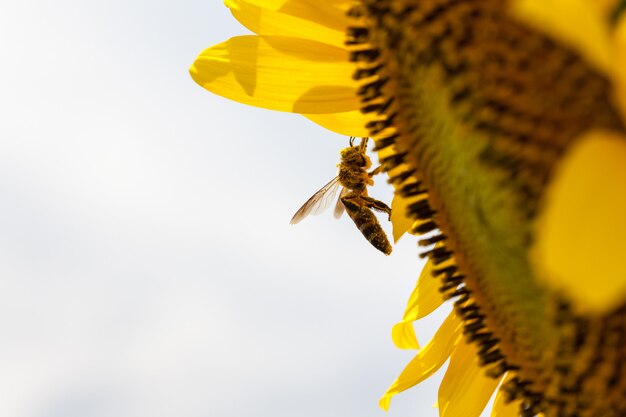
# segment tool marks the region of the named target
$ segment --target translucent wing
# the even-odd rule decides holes
[[[331,201],[333,201],[340,186],[339,177],[336,177],[323,187],[308,200],[304,204],[294,215],[291,220],[290,224],[296,224],[309,215],[315,215],[320,213],[326,209]]]
[[[341,217],[345,210],[345,207],[341,199],[345,196],[350,192],[350,190],[344,187],[341,191],[338,199],[335,206],[334,213],[334,217],[338,219]]]

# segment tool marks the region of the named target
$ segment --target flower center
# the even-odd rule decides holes
[[[395,155],[381,161],[388,171],[401,164],[406,168],[391,178],[401,194],[413,199],[408,214],[415,220],[414,231],[424,235],[421,246],[438,245],[424,253],[438,266],[433,274],[441,279],[443,296],[456,299],[456,310],[464,321],[466,338],[479,344],[479,361],[493,377],[508,371],[516,374],[507,387],[512,398],[522,398],[522,415],[595,415],[604,410],[626,410],[626,374],[623,378],[620,365],[625,359],[626,308],[604,318],[575,317],[566,303],[540,286],[533,275],[529,261],[533,222],[541,207],[544,190],[561,156],[579,135],[590,128],[625,130],[611,101],[611,85],[574,52],[508,18],[501,0],[365,0],[349,12],[355,23],[349,30],[347,44],[353,49],[352,56],[358,67],[354,77],[364,82],[360,90],[364,112],[372,112],[378,118],[368,125],[379,149],[391,147]]]

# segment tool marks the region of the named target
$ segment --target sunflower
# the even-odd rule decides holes
[[[192,78],[209,91],[246,104],[279,111],[296,112],[329,129],[345,135],[373,137],[383,167],[395,189],[392,218],[396,240],[406,232],[419,236],[421,254],[427,261],[401,321],[392,328],[392,337],[398,348],[419,350],[379,402],[386,409],[396,394],[423,381],[450,361],[439,390],[438,407],[441,416],[478,417],[495,391],[494,416],[625,416],[626,408],[626,292],[626,214],[626,1],[606,0],[226,0],[234,17],[257,35],[239,36],[203,51],[191,67]],[[412,324],[436,309],[446,300],[453,300],[454,308],[430,342],[420,348]]]

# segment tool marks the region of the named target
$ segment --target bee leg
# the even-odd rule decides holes
[[[370,178],[381,173],[382,171],[382,166],[379,166],[375,168],[375,169],[368,173],[368,175]]]
[[[360,196],[352,192],[351,192],[346,195],[340,198],[341,201],[345,207],[348,213],[352,213],[360,211],[363,205],[359,200],[361,200]]]
[[[355,200],[360,198],[361,196],[360,194],[355,192],[351,190],[340,198],[345,205],[347,201],[349,205],[350,204],[355,204],[360,206]]]
[[[366,203],[368,208],[383,212],[388,214],[388,220],[391,220],[391,208],[383,202],[381,201],[368,196],[363,196],[361,197]]]
[[[368,141],[369,138],[365,137],[362,137],[359,145],[359,148],[362,160],[362,163],[365,168],[368,168],[371,164],[370,160],[369,159],[366,154],[367,145]]]

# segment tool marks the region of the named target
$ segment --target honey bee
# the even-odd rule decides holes
[[[291,220],[291,224],[296,224],[309,215],[315,215],[321,213],[335,197],[341,187],[341,191],[335,206],[334,213],[335,218],[339,218],[345,210],[363,235],[374,247],[387,255],[391,253],[392,247],[385,233],[372,210],[387,213],[390,220],[391,208],[383,202],[368,196],[367,187],[374,184],[372,177],[382,171],[380,166],[367,173],[372,164],[366,153],[368,138],[362,138],[360,144],[354,145],[354,137],[350,137],[350,146],[341,151],[341,159],[338,165],[339,174],[312,196],[295,214]]]

